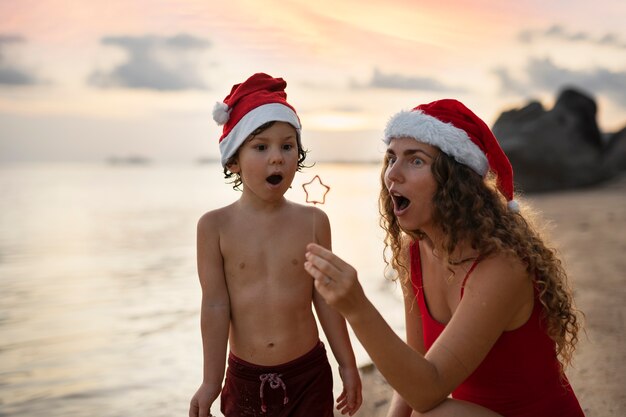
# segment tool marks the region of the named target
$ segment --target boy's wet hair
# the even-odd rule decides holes
[[[231,172],[227,167],[231,164],[238,158],[238,150],[228,161],[223,170],[225,179],[230,180],[226,182],[232,185],[233,189],[241,191],[242,180],[240,174]],[[304,163],[306,156],[309,151],[303,148],[298,139],[297,144],[299,158],[298,159],[297,171],[300,172],[304,168],[309,168]],[[274,125],[277,121],[271,121],[263,124],[254,130],[246,139],[246,141],[261,133]]]

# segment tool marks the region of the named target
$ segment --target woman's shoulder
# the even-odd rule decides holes
[[[491,264],[495,266],[509,266],[507,267],[512,268],[519,269],[517,268],[525,269],[524,263],[517,254],[512,251],[501,250],[480,258],[486,262]]]
[[[513,254],[500,252],[480,258],[466,283],[466,287],[471,288],[486,286],[498,288],[498,291],[513,292],[524,290],[532,287],[532,278],[525,265],[519,257]]]
[[[528,320],[532,312],[534,303],[533,280],[523,263],[518,257],[508,254],[496,254],[486,257],[478,262],[463,286],[463,302],[469,302],[477,308],[489,308],[492,314],[500,316],[499,320],[503,330],[511,330],[517,328]]]
[[[489,273],[504,274],[516,278],[523,278],[528,277],[528,273],[526,269],[526,266],[518,256],[514,254],[505,252],[499,252],[484,256],[480,256],[478,260],[476,269],[481,271],[481,273]]]

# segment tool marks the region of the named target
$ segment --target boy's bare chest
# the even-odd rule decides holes
[[[223,235],[220,242],[226,276],[230,280],[244,279],[248,280],[254,277],[265,280],[281,280],[294,275],[300,275],[304,273],[303,267],[306,244],[313,241],[313,231],[297,225],[254,224],[252,221],[246,223],[233,226],[229,232]]]

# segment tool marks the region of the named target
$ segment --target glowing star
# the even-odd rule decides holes
[[[330,187],[323,183],[317,174],[311,181],[302,185],[306,195],[306,202],[316,204],[324,204],[325,202],[326,194],[330,191]]]

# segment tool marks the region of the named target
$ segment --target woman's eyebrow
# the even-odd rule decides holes
[[[402,152],[403,156],[411,156],[418,153],[421,153],[427,156],[432,159],[434,157],[422,149],[407,149]],[[396,155],[395,151],[391,149],[387,149],[386,153],[389,155]]]

